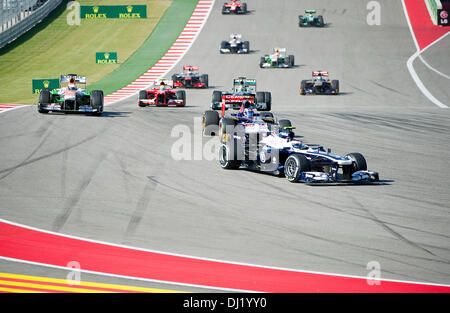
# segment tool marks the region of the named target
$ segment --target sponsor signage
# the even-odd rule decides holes
[[[96,52],[96,63],[99,64],[116,64],[118,63],[117,58],[117,52]]]
[[[95,5],[91,6],[80,6],[80,17],[86,19],[106,19],[110,18],[127,19],[140,19],[147,18],[147,5]]]
[[[444,9],[441,9],[437,10],[437,17],[438,25],[447,26],[449,26],[450,25],[449,20],[449,11]]]
[[[60,88],[59,87],[59,79],[32,79],[32,93],[34,94],[38,94],[42,91],[41,90],[45,88],[51,90]]]

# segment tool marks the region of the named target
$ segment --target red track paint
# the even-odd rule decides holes
[[[404,0],[407,11],[414,34],[421,51],[423,49],[433,42],[447,33],[450,29],[446,28],[446,27],[434,25],[429,14],[424,0]]]
[[[364,278],[349,277],[272,268],[218,261],[199,259],[194,257],[178,256],[130,248],[66,237],[62,235],[53,234],[0,222],[0,255],[4,257],[65,267],[70,260],[79,262],[83,270],[187,284],[233,289],[267,292],[368,292],[439,293],[450,293],[450,287],[418,283],[382,281],[380,285],[369,285]]]

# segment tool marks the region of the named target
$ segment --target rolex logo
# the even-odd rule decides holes
[[[99,9],[99,7],[98,6],[94,6],[93,9],[94,13],[98,13]]]
[[[105,59],[109,59],[110,54],[109,53],[105,53],[104,55]]]
[[[134,7],[130,5],[128,6],[127,7],[127,12],[130,13],[132,12],[133,8]]]
[[[48,88],[50,83],[48,80],[45,80],[43,83],[44,88]]]

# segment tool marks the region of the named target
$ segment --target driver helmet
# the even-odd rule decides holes
[[[74,77],[71,77],[69,80],[69,82],[67,88],[70,90],[76,90],[77,88],[76,81]]]
[[[159,90],[160,89],[161,90],[165,90],[165,83],[162,81],[160,84]]]
[[[244,110],[244,114],[246,117],[250,117],[250,118],[254,117],[254,113],[253,109],[247,108]]]
[[[245,91],[245,85],[243,81],[242,80],[237,88],[238,91],[241,92]]]

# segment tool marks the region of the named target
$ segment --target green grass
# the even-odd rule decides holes
[[[88,85],[100,80],[118,68],[146,41],[165,12],[172,2],[167,0],[129,0],[125,4],[147,4],[147,19],[133,20],[108,19],[104,20],[88,20],[82,19],[80,26],[68,26],[66,19],[67,15],[66,6],[69,1],[65,0],[49,17],[12,43],[0,50],[0,103],[34,104],[37,100],[37,95],[33,95],[31,85],[32,79],[49,78],[58,78],[60,74],[73,73],[87,76]],[[95,64],[95,52],[117,51],[119,64]],[[102,0],[101,5],[118,4],[125,3],[119,0]],[[99,4],[100,1],[80,0],[81,5],[90,5]]]

